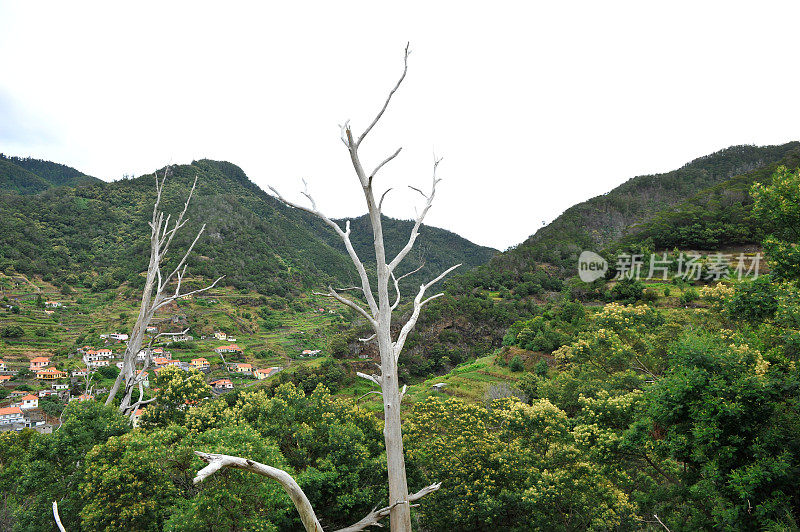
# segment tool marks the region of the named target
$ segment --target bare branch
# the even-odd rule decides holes
[[[441,159],[434,159],[434,165],[431,189],[430,193],[426,195],[414,187],[409,187],[419,192],[426,199],[426,203],[423,209],[417,216],[408,241],[406,244],[388,266],[389,271],[392,272],[406,256],[412,248],[419,234],[419,229],[433,202],[435,195],[436,187],[440,180],[436,177],[436,172]]]
[[[380,376],[374,375],[368,375],[360,372],[356,372],[356,376],[363,378],[372,382],[380,387],[382,387],[381,378]]]
[[[61,521],[59,514],[57,501],[54,500],[52,505],[54,518],[57,526],[60,531],[61,532],[66,532],[66,531]]]
[[[367,303],[373,316],[377,315],[378,311],[378,307],[374,297],[366,270],[362,262],[358,256],[351,242],[349,235],[350,234],[349,219],[347,222],[345,231],[340,226],[318,210],[312,197],[306,192],[303,193],[312,202],[312,208],[305,207],[285,199],[274,187],[270,186],[270,190],[276,195],[279,200],[288,206],[302,210],[316,216],[325,222],[329,227],[333,228],[343,241],[350,257],[356,268],[360,278]]]
[[[410,54],[410,43],[407,43],[404,54],[404,68],[400,78],[394,87],[390,92],[382,108],[372,122],[360,136],[354,146],[351,142],[350,145],[357,150],[363,140],[380,119],[387,108],[391,99],[400,86],[406,75],[408,67],[408,58]]]
[[[399,504],[403,504],[403,501],[397,501],[391,505],[371,512],[361,520],[350,526],[334,532],[358,532],[372,526],[382,527],[379,521],[390,513],[391,509]],[[436,483],[422,489],[415,493],[408,496],[407,503],[412,503],[433,492],[437,491],[440,487],[442,483]]]
[[[349,307],[352,308],[358,312],[375,328],[377,327],[377,322],[368,312],[356,303],[348,299],[343,297],[339,294],[329,285],[329,293],[313,292],[313,294],[332,298]]]
[[[375,333],[370,336],[366,338],[359,338],[359,341],[366,343],[376,338],[377,334],[378,333]]]
[[[394,153],[381,162],[372,172],[369,177],[369,183],[371,183],[374,177],[382,167],[392,160],[398,156],[402,149],[402,147],[397,149]]]
[[[658,523],[662,525],[665,530],[667,530],[667,532],[671,532],[669,528],[664,524],[658,516],[657,514],[654,514],[655,519],[659,522]]]
[[[394,273],[390,271],[390,275],[394,283],[395,288],[396,292],[396,298],[395,302],[391,305],[391,310],[395,310],[399,304],[401,296],[399,285],[399,281],[419,271],[423,268],[425,264],[423,263],[417,268],[399,277],[395,277]]]
[[[322,532],[323,530],[306,495],[291,475],[282,470],[247,459],[221,454],[211,454],[195,451],[196,455],[208,465],[199,471],[193,480],[194,484],[198,484],[216,472],[225,467],[245,470],[277,481],[290,496],[298,512],[307,532]]]
[[[442,294],[437,294],[424,300],[422,299],[427,289],[443,278],[449,273],[462,265],[458,264],[449,268],[432,280],[425,284],[421,285],[418,293],[414,300],[413,308],[411,316],[402,328],[394,345],[394,352],[395,360],[398,359],[408,335],[415,325],[418,319],[422,307],[430,301],[444,295]]]
[[[385,198],[389,192],[394,189],[392,189],[391,187],[384,191],[380,198],[378,205],[378,209],[379,213],[382,211],[382,205]]]
[[[184,297],[190,296],[207,291],[215,287],[219,281],[221,281],[226,276],[221,276],[208,286],[185,293],[181,294],[176,293],[175,295],[165,298],[154,308],[154,312],[160,308],[179,298]]]

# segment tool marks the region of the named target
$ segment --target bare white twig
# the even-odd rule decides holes
[[[394,345],[394,355],[396,360],[399,357],[408,335],[415,325],[418,319],[421,310],[423,306],[434,299],[440,297],[445,294],[440,293],[423,300],[423,296],[428,288],[445,277],[449,273],[460,266],[460,263],[449,268],[432,280],[425,284],[421,285],[418,293],[413,302],[413,308],[411,316],[402,328]]]
[[[362,141],[377,123],[385,112],[391,99],[400,86],[407,73],[408,67],[408,58],[410,54],[410,43],[407,43],[404,54],[404,68],[400,78],[394,87],[390,92],[382,108],[372,122],[359,137],[354,146],[355,150],[359,147]],[[349,145],[353,146],[352,141]],[[349,131],[349,124],[347,124],[348,128]]]

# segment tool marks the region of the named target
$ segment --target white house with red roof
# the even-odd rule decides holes
[[[5,362],[2,360],[0,360],[0,371],[7,371],[7,368]]]
[[[46,367],[50,364],[50,357],[36,357],[31,359],[29,368],[32,372]]]
[[[21,398],[20,408],[27,409],[38,408],[39,397],[32,394],[28,394]]]
[[[219,354],[220,353],[231,353],[233,352],[240,353],[243,351],[238,345],[234,344],[230,344],[215,348],[214,351]]]
[[[16,406],[10,407],[0,408],[0,426],[13,424],[20,423],[24,423],[24,416],[22,410]]]
[[[224,378],[225,379],[220,379],[213,381],[210,383],[213,388],[217,390],[233,389],[234,385],[230,379]]]

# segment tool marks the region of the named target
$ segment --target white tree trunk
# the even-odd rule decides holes
[[[350,240],[350,225],[348,221],[344,230],[317,209],[316,203],[307,190],[302,193],[312,203],[310,208],[286,200],[272,187],[273,192],[286,204],[317,215],[341,237],[361,279],[361,291],[367,306],[366,310],[357,301],[345,298],[330,286],[328,292],[320,294],[334,299],[354,309],[367,319],[375,333],[372,337],[377,343],[381,361],[381,375],[360,375],[381,387],[384,410],[384,434],[387,457],[390,519],[392,532],[406,532],[411,530],[410,505],[406,476],[400,410],[402,395],[399,386],[397,361],[409,332],[413,329],[423,305],[442,294],[423,299],[426,290],[459,265],[450,268],[431,281],[421,286],[414,300],[411,316],[403,326],[395,342],[391,336],[392,314],[400,302],[399,278],[395,274],[395,270],[412,248],[419,234],[419,229],[433,201],[437,183],[436,171],[439,161],[434,162],[433,181],[430,193],[426,194],[415,188],[426,200],[425,206],[418,215],[406,246],[387,264],[381,221],[381,207],[388,190],[382,194],[380,201],[376,203],[373,188],[373,179],[382,167],[399,155],[400,148],[385,159],[368,175],[364,171],[358,151],[360,144],[383,115],[392,97],[405,78],[409,51],[406,46],[403,74],[389,95],[379,113],[358,139],[354,140],[349,123],[343,125],[341,139],[348,150],[353,167],[362,187],[373,232],[377,277],[376,287],[377,301],[363,264],[354,250]],[[397,300],[390,302],[389,289],[390,279],[394,285]]]
[[[151,253],[138,316],[133,328],[123,356],[123,366],[110,391],[105,404],[110,406],[122,385],[124,392],[118,410],[123,414],[128,414],[139,405],[144,403],[141,399],[133,406],[131,399],[134,391],[143,379],[143,372],[136,372],[136,357],[143,345],[145,332],[157,310],[183,296],[203,292],[215,286],[223,277],[218,278],[211,285],[183,294],[179,291],[186,272],[186,262],[205,228],[204,224],[178,264],[166,277],[162,277],[161,265],[167,255],[174,236],[187,222],[184,218],[192,198],[197,182],[196,177],[183,209],[171,227],[170,224],[171,215],[165,216],[159,208],[165,182],[169,172],[167,167],[161,180],[156,176],[156,194],[151,223]],[[170,294],[167,289],[173,280],[177,281],[174,293]]]

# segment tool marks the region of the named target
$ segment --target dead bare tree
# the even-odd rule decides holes
[[[123,358],[122,369],[110,391],[105,404],[110,406],[120,388],[124,383],[124,393],[118,409],[124,415],[128,415],[142,404],[144,371],[136,372],[136,357],[142,347],[146,329],[157,311],[181,297],[202,292],[214,287],[223,277],[217,279],[208,286],[185,293],[181,293],[181,286],[186,273],[188,258],[205,229],[205,223],[201,228],[176,266],[166,275],[162,275],[161,267],[168,255],[173,240],[178,231],[185,226],[188,221],[185,216],[197,184],[196,176],[182,211],[172,225],[170,223],[172,215],[166,215],[160,209],[163,189],[170,170],[167,166],[161,179],[155,173],[156,195],[152,217],[149,225],[151,229],[150,248],[150,258],[138,316],[131,333]],[[139,401],[132,404],[131,397],[137,386],[140,393]],[[174,293],[170,285],[175,282]]]
[[[373,180],[381,169],[399,155],[402,147],[381,161],[369,174],[365,171],[358,151],[361,144],[384,114],[393,96],[405,78],[408,66],[409,49],[406,45],[402,75],[390,92],[378,114],[361,135],[355,138],[348,121],[341,127],[341,139],[348,151],[351,162],[362,188],[373,233],[377,277],[374,290],[364,265],[354,249],[350,237],[350,222],[346,222],[344,229],[320,211],[307,189],[303,193],[311,206],[303,206],[285,199],[276,189],[269,187],[283,203],[315,215],[336,232],[342,240],[359,276],[361,286],[356,288],[363,296],[363,303],[340,295],[342,291],[329,286],[327,292],[316,293],[337,301],[355,310],[370,324],[374,334],[362,341],[376,341],[381,361],[379,374],[357,374],[376,385],[383,400],[384,412],[384,434],[387,457],[389,503],[387,507],[372,512],[365,518],[345,530],[352,532],[377,524],[380,518],[389,515],[392,532],[411,531],[410,507],[412,502],[439,488],[439,484],[434,484],[410,496],[408,492],[401,427],[400,406],[406,387],[400,390],[398,376],[398,360],[408,336],[416,324],[423,306],[443,294],[425,297],[426,291],[461,264],[449,268],[430,281],[421,285],[413,301],[410,315],[394,340],[392,336],[392,318],[401,301],[399,282],[405,275],[398,275],[397,268],[412,249],[419,235],[419,230],[433,202],[439,178],[436,173],[440,160],[435,160],[430,191],[426,193],[414,187],[408,187],[420,194],[425,201],[424,206],[418,213],[407,242],[397,255],[387,262],[381,217],[382,204],[390,188],[376,200],[373,187]],[[242,458],[199,454],[211,465],[204,468],[205,475],[198,474],[196,481],[223,467],[237,467],[266,475],[250,461]],[[313,522],[302,517],[307,531],[321,531],[315,517]],[[301,516],[306,515],[311,506],[304,503],[302,508],[295,502]]]

